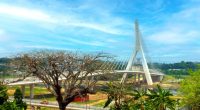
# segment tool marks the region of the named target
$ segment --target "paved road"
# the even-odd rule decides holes
[[[74,110],[110,110],[107,108],[105,108],[93,106],[89,106],[89,104],[76,104],[72,103],[68,105],[67,108],[67,109]],[[48,104],[41,104],[41,100],[35,99],[29,100],[31,99],[23,99],[28,105],[32,105],[37,106],[45,107],[58,108],[58,106],[57,102],[48,102]],[[10,100],[13,100],[13,97],[9,97]]]

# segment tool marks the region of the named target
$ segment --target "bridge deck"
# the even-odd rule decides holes
[[[41,80],[29,77],[28,79],[30,80],[25,80],[17,82],[7,84],[10,86],[19,85],[28,85],[35,84],[39,84],[43,83]],[[131,73],[135,74],[134,73],[144,74],[144,72],[142,71],[134,71],[120,70],[116,70],[113,72],[109,74],[116,74],[114,73],[118,74],[122,74],[124,73],[133,74]],[[151,76],[162,76],[165,74],[159,73],[151,73]],[[93,73],[92,76],[101,75],[104,73]],[[60,80],[65,80],[65,78],[61,78]]]

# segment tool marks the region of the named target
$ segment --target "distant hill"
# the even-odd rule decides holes
[[[12,60],[9,58],[0,58],[0,73],[4,73],[8,72],[6,71],[10,69],[10,66],[9,68],[8,63]]]
[[[12,60],[9,58],[0,58],[0,64],[5,64],[10,62]]]

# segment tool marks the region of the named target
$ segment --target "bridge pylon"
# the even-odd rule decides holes
[[[136,19],[135,24],[135,39],[136,37],[135,42],[135,49],[134,49],[132,54],[128,62],[128,64],[126,68],[126,71],[132,71],[133,67],[132,69],[134,61],[138,60],[136,59],[137,55],[140,55],[137,53],[141,53],[142,64],[143,70],[145,74],[145,79],[146,77],[147,83],[148,85],[152,85],[153,84],[149,69],[147,63],[143,49],[141,39],[141,33],[140,33],[138,21]],[[125,80],[127,75],[127,73],[124,73],[123,77],[122,77],[121,82],[122,84]]]

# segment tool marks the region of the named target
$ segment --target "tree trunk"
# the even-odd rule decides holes
[[[63,103],[59,103],[59,109],[61,110],[65,110],[67,105]]]
[[[143,103],[140,107],[141,110],[144,110],[144,106]]]
[[[60,85],[56,85],[55,87],[56,89],[55,90],[57,95],[56,99],[58,103],[59,107],[60,110],[65,110],[65,109],[67,105],[66,102],[65,104],[61,93],[61,86]],[[57,81],[58,81],[58,80],[57,79]]]
[[[76,96],[80,96],[78,95],[80,94],[84,95],[88,93],[88,89],[85,89],[78,92],[71,96],[70,95],[63,98],[62,93],[61,95],[61,90],[58,88],[56,92],[57,94],[57,95],[56,99],[59,105],[59,109],[61,110],[65,110],[66,106],[70,103],[73,102],[73,101]]]
[[[164,104],[161,104],[160,106],[160,110],[166,110],[164,108]]]
[[[75,96],[67,97],[64,98],[64,100],[61,94],[60,95],[56,97],[57,103],[58,101],[59,109],[61,110],[65,110],[66,106],[74,100]]]

